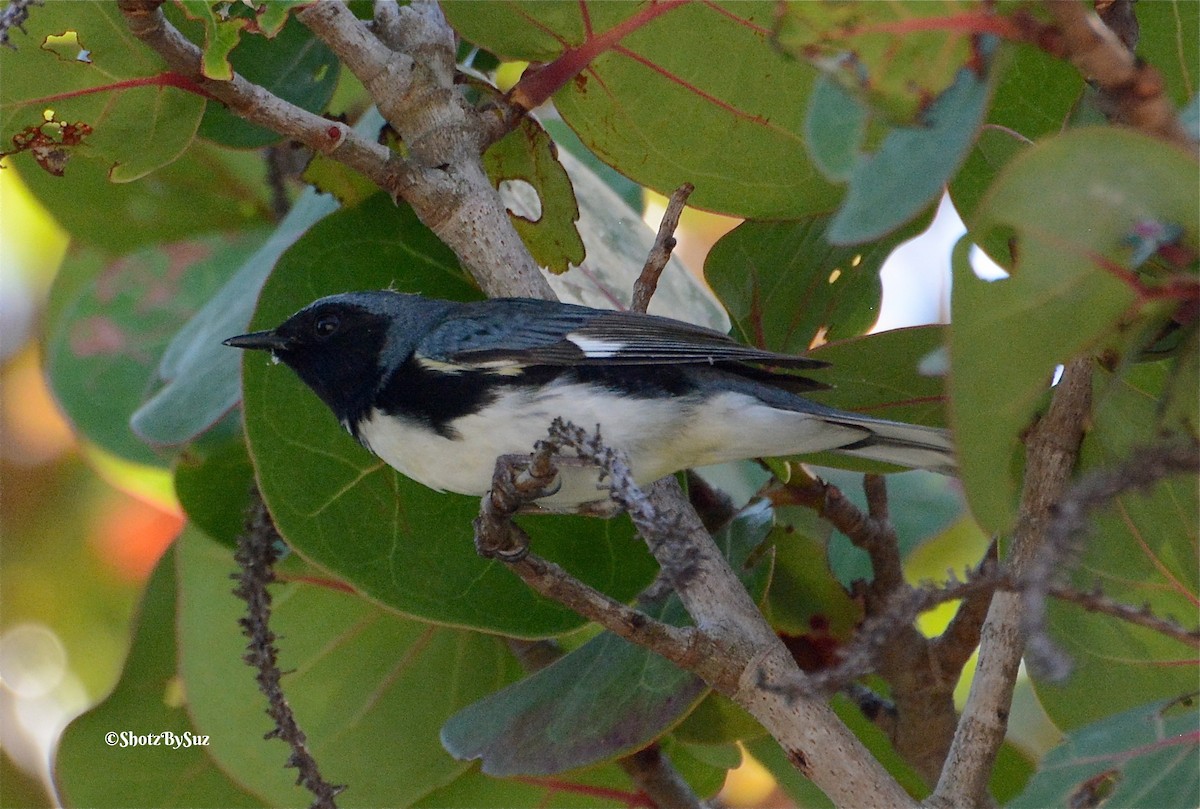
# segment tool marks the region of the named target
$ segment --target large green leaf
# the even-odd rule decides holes
[[[1162,809],[1183,809],[1200,805],[1200,772],[1196,765],[1200,744],[1200,713],[1196,706],[1196,695],[1192,693],[1177,700],[1142,705],[1115,716],[1108,717],[1071,733],[1064,743],[1048,753],[1026,791],[1009,805],[1014,809],[1038,809],[1049,806],[1075,806],[1154,807]]]
[[[1071,63],[1033,47],[1005,44],[1000,48],[994,69],[997,73],[995,88],[988,111],[986,123],[963,165],[950,182],[949,190],[956,209],[969,228],[973,228],[975,208],[1002,168],[1035,139],[1058,131],[1063,128],[1083,88],[1083,78]],[[1006,244],[1001,238],[981,241],[981,246],[996,260],[1008,265],[1010,261]]]
[[[833,209],[840,195],[807,158],[802,141],[805,101],[818,71],[779,52],[768,42],[776,5],[765,2],[702,4],[606,2],[543,2],[539,0],[508,3],[444,3],[449,22],[467,39],[503,56],[552,64],[544,68],[570,79],[553,97],[558,111],[594,153],[635,181],[668,195],[685,181],[697,186],[690,205],[755,218],[800,216]],[[566,52],[571,58],[553,63]]]
[[[123,808],[134,807],[254,807],[266,805],[231,780],[209,756],[212,736],[205,740],[188,713],[185,692],[178,678],[176,648],[176,551],[169,549],[151,576],[142,600],[136,631],[120,682],[106,700],[76,719],[66,728],[58,747],[55,771],[55,783],[66,806]],[[159,738],[157,744],[137,743],[149,735]],[[181,740],[177,743],[164,735],[167,731]],[[230,624],[230,635],[237,635]]]
[[[778,45],[798,59],[808,59],[870,102],[871,106],[898,121],[911,122],[927,105],[949,87],[958,71],[978,57],[972,37],[982,32],[988,21],[984,4],[978,0],[921,0],[898,3],[854,3],[822,0],[782,4],[776,25]]]
[[[1142,3],[1136,6],[1140,37],[1136,51],[1140,57],[1158,69],[1165,79],[1167,94],[1179,107],[1194,99],[1200,83],[1200,38],[1193,35],[1200,24],[1200,4],[1184,0],[1166,0],[1162,2]]]
[[[581,618],[535,595],[501,563],[482,560],[474,551],[471,524],[479,509],[479,498],[437,493],[400,475],[359,446],[339,425],[327,408],[284,366],[272,366],[262,355],[250,354],[244,360],[244,396],[247,435],[262,492],[284,536],[299,553],[342,578],[367,595],[405,613],[436,621],[529,636],[562,631],[579,625]],[[383,194],[355,208],[332,215],[309,231],[283,256],[264,287],[253,328],[271,328],[319,296],[353,289],[391,288],[458,300],[480,296],[446,247],[405,208],[397,207]],[[618,599],[629,598],[648,582],[654,565],[626,519],[602,521],[576,517],[543,517],[524,520],[536,550]]]
[[[77,243],[121,254],[149,244],[177,241],[208,233],[246,228],[269,223],[269,203],[262,179],[266,171],[259,155],[230,152],[199,141],[180,158],[138,182],[115,184],[108,180],[108,166],[102,159],[81,153],[72,159],[65,178],[54,177],[29,162],[10,160],[30,190]]]
[[[866,332],[877,319],[882,295],[879,269],[893,249],[904,239],[916,234],[909,228],[862,249],[832,246],[827,239],[828,215],[786,222],[745,222],[719,240],[712,248],[705,263],[705,276],[731,315],[740,341],[790,353],[801,353],[818,343],[857,336]]]
[[[1015,237],[1018,261],[1010,278],[989,283],[976,277],[969,264],[966,240],[956,248],[952,302],[950,402],[965,490],[976,519],[989,531],[1003,532],[1012,524],[1019,477],[1013,463],[1020,437],[1045,393],[1056,365],[1099,344],[1135,312],[1138,294],[1131,279],[1136,268],[1132,238],[1145,225],[1179,226],[1183,243],[1195,249],[1200,208],[1196,160],[1180,150],[1131,131],[1107,128],[1073,130],[1028,149],[1009,163],[976,210],[976,239],[995,233]]]
[[[253,471],[244,441],[239,436],[219,443],[212,447],[194,445],[181,455],[173,469],[176,496],[192,524],[216,540],[233,548],[242,530],[253,484]]]
[[[165,63],[132,35],[116,3],[88,0],[81,2],[48,4],[30,16],[23,31],[8,32],[14,47],[0,52],[0,73],[4,74],[3,93],[0,97],[0,143],[10,152],[15,145],[14,136],[39,134],[59,144],[64,142],[63,124],[90,126],[79,145],[63,147],[100,157],[108,167],[109,180],[128,183],[176,159],[193,140],[205,107],[203,95],[183,89],[180,77],[169,73]]]
[[[1084,592],[1099,586],[1106,596],[1133,607],[1148,606],[1156,616],[1172,617],[1187,627],[1195,627],[1200,588],[1200,481],[1195,473],[1171,476],[1146,489],[1127,491],[1090,515],[1088,535],[1078,540],[1084,545],[1069,565],[1069,583]],[[1073,663],[1071,673],[1064,682],[1051,682],[1035,668],[1033,683],[1048,714],[1061,728],[1074,728],[1153,699],[1176,694],[1195,686],[1194,647],[1141,627],[1067,603],[1051,603],[1047,618],[1049,631]],[[1097,369],[1095,418],[1080,455],[1084,469],[1104,474],[1156,441],[1159,404],[1169,377],[1170,362],[1134,364],[1118,377]],[[1118,677],[1122,689],[1104,687]]]
[[[48,329],[46,368],[57,399],[79,432],[112,453],[143,463],[160,463],[160,457],[130,430],[129,418],[142,402],[153,380],[154,368],[178,326],[201,308],[263,239],[261,232],[232,237],[216,236],[201,240],[145,248],[108,265],[92,252],[74,253],[55,286],[54,315]]]
[[[828,238],[834,244],[856,244],[877,239],[912,219],[939,199],[945,186],[965,159],[983,121],[995,76],[991,55],[996,43],[988,38],[986,53],[980,55],[979,68],[961,68],[952,84],[929,105],[918,123],[894,127],[888,130],[877,150],[859,156],[849,174],[849,186],[845,199],[829,227]]]
[[[222,340],[242,331],[249,320],[257,293],[278,257],[315,222],[337,208],[334,198],[309,190],[304,193],[276,229],[257,251],[247,257],[223,286],[208,297],[203,306],[173,335],[156,369],[156,382],[161,383],[150,398],[133,414],[131,422],[134,432],[154,445],[175,446],[189,442],[208,429],[232,409],[239,400],[238,355],[220,344]]]
[[[943,378],[935,360],[941,350],[946,334],[945,327],[934,325],[903,328],[826,343],[810,352],[810,356],[830,363],[830,369],[818,373],[821,379],[834,385],[831,390],[813,391],[807,396],[830,406],[897,421],[934,426],[945,426]]]
[[[481,759],[484,773],[503,776],[551,774],[587,766],[641,749],[682,719],[706,693],[707,687],[700,679],[655,654],[606,631],[535,674],[468,707],[451,717],[441,732],[444,745],[458,758]],[[742,512],[715,538],[753,596],[761,598],[770,570],[770,564],[746,565],[747,558],[762,543],[773,522],[773,513],[764,500]],[[687,612],[674,596],[647,610],[654,617],[676,626],[688,623]]]
[[[326,781],[350,787],[337,802],[346,807],[405,806],[456,779],[469,767],[445,754],[438,741],[438,729],[449,714],[516,677],[518,670],[501,639],[404,619],[322,577],[293,559],[277,569],[284,584],[273,587],[271,627],[278,639],[284,692]],[[296,785],[296,771],[284,767],[290,752],[282,741],[262,737],[272,727],[252,669],[242,661],[246,640],[236,628],[246,605],[230,593],[229,575],[235,569],[230,550],[193,531],[184,536],[178,548],[180,669],[195,725],[212,740],[208,751],[232,777],[273,806],[304,806],[311,797]]]

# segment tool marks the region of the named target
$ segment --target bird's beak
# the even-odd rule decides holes
[[[266,330],[232,337],[224,340],[223,344],[234,348],[275,351],[287,349],[291,343],[287,338],[277,334],[274,330]]]

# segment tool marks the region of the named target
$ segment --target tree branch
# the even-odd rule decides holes
[[[301,142],[316,152],[329,156],[357,170],[394,195],[403,195],[412,178],[403,161],[381,145],[358,135],[347,125],[321,117],[289,103],[235,73],[230,81],[215,81],[202,76],[202,51],[166,20],[160,8],[163,0],[117,0],[132,34],[159,54],[173,71],[187,78],[213,98],[224,104],[241,118]]]
[[[661,567],[663,579],[672,585],[695,623],[696,637],[691,646],[705,653],[678,663],[702,677],[708,684],[731,698],[759,720],[784,749],[792,763],[840,806],[907,807],[915,803],[820,698],[796,691],[784,693],[783,686],[805,679],[785,646],[767,623],[686,500],[674,478],[660,479],[644,492],[634,483],[621,454],[605,446],[599,437],[560,422],[552,429],[551,440],[598,464],[608,476],[615,500],[625,506]],[[662,654],[655,645],[646,647]],[[669,648],[665,656],[678,653]]]
[[[978,663],[969,696],[940,779],[927,805],[937,807],[965,807],[985,805],[987,785],[1004,737],[1014,687],[1025,643],[1022,595],[1008,592],[995,594],[981,634]],[[1068,362],[1054,391],[1048,411],[1032,429],[1026,443],[1026,470],[1019,512],[1008,565],[1012,576],[1023,577],[1046,541],[1046,532],[1056,504],[1062,500],[1068,486],[1091,405],[1091,357],[1081,357]]]
[[[554,299],[553,292],[515,230],[508,213],[482,167],[481,153],[505,122],[471,109],[455,83],[455,38],[436,3],[420,0],[391,12],[385,11],[386,35],[406,52],[393,51],[341,2],[321,2],[308,6],[297,15],[366,86],[382,113],[401,138],[409,156],[404,164],[414,177],[400,192],[422,221],[452,248],[488,297],[511,296]]]
[[[641,272],[634,286],[630,310],[638,312],[646,312],[661,275],[677,243],[674,235],[687,200],[694,190],[694,186],[686,182],[674,192],[669,199],[652,247]]]
[[[1093,83],[1111,105],[1115,119],[1157,137],[1173,142],[1191,151],[1195,149],[1195,143],[1180,124],[1175,106],[1167,96],[1164,80],[1156,68],[1137,59],[1114,32],[1080,0],[1046,0],[1046,6],[1062,34],[1066,56]]]

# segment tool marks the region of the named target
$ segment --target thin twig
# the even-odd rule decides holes
[[[688,198],[694,190],[692,183],[685,183],[675,190],[669,199],[653,244],[642,270],[634,286],[630,310],[637,312],[646,312],[661,275],[677,243],[674,234]]]
[[[285,765],[299,770],[297,782],[314,794],[313,809],[336,809],[335,797],[347,787],[343,785],[331,785],[322,778],[316,761],[308,750],[306,736],[297,722],[281,686],[281,672],[277,665],[278,651],[274,643],[276,636],[270,629],[271,599],[267,586],[275,580],[272,567],[277,558],[276,544],[280,537],[260,496],[255,490],[244,530],[239,538],[235,559],[241,567],[241,572],[230,576],[239,582],[233,593],[247,602],[247,614],[238,621],[249,640],[244,660],[255,669],[259,688],[268,700],[267,713],[276,725],[264,738],[282,738],[292,749]]]
[[[1048,589],[1049,595],[1060,600],[1074,603],[1086,610],[1107,615],[1129,623],[1149,629],[1200,651],[1200,630],[1186,628],[1173,620],[1155,615],[1147,604],[1139,607],[1117,601],[1104,593],[1098,588],[1088,592],[1061,585],[1051,585]]]

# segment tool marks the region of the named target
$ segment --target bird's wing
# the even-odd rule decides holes
[[[720,332],[664,317],[627,312],[607,311],[534,300],[494,300],[466,306],[444,321],[418,346],[418,355],[435,361],[492,369],[538,365],[570,366],[589,365],[641,365],[738,363],[786,368],[818,368],[827,365],[823,361],[771,352],[739,344]]]

